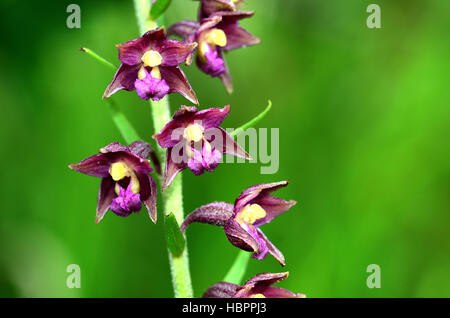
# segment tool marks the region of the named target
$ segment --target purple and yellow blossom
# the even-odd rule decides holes
[[[213,14],[207,18],[202,19],[201,22],[187,20],[176,23],[169,28],[168,33],[182,37],[188,43],[198,43],[196,62],[199,68],[204,72],[213,77],[219,77],[222,81],[229,93],[231,93],[233,89],[230,73],[225,61],[223,53],[228,51],[253,45],[260,43],[260,39],[252,35],[237,24],[240,20],[253,16],[254,12],[250,11],[221,11]],[[187,64],[191,63],[192,57],[187,58]]]
[[[213,285],[207,289],[203,295],[203,298],[306,298],[306,295],[301,293],[295,293],[280,287],[270,286],[285,279],[289,276],[289,272],[284,272],[282,273],[261,273],[248,280],[243,286],[227,282],[220,282]]]
[[[138,213],[141,208],[141,200],[147,208],[151,220],[156,224],[157,218],[156,202],[157,192],[156,184],[154,180],[149,174],[152,170],[148,158],[152,156],[153,149],[146,143],[142,141],[137,141],[127,146],[114,142],[99,150],[100,154],[93,155],[83,160],[79,163],[69,165],[70,169],[89,175],[102,178],[98,195],[98,199],[96,217],[96,223],[100,222],[110,208],[115,214],[124,217],[129,215],[133,212]]]
[[[165,189],[169,186],[177,174],[188,167],[196,175],[200,175],[206,170],[212,172],[220,162],[223,154],[229,154],[251,160],[250,156],[245,152],[223,128],[219,127],[230,111],[230,106],[227,105],[222,108],[211,108],[199,111],[194,107],[182,106],[174,115],[171,121],[167,123],[161,131],[153,136],[160,146],[167,149],[165,172],[162,188]]]
[[[261,260],[265,258],[269,252],[283,267],[285,264],[285,259],[282,253],[276,248],[259,228],[261,226],[268,223],[281,214],[287,211],[297,203],[293,200],[288,201],[269,195],[273,192],[288,185],[288,181],[281,181],[281,182],[261,184],[250,187],[240,194],[233,205],[226,202],[214,202],[203,206],[197,209],[187,216],[180,228],[183,232],[192,223],[196,222],[222,226],[228,239],[232,244],[240,249],[253,252],[252,257]]]
[[[157,101],[161,99],[166,95],[173,92],[178,92],[193,103],[198,104],[196,95],[179,65],[186,61],[187,57],[190,56],[197,46],[197,43],[191,42],[188,44],[167,38],[164,28],[159,28],[146,32],[143,36],[133,40],[117,45],[119,53],[119,59],[122,63],[104,93],[102,98],[107,98],[120,90],[136,91],[139,97],[145,100],[151,99]]]

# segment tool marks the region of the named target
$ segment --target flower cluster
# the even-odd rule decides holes
[[[253,11],[242,11],[237,9],[244,3],[240,0],[201,0],[197,21],[187,20],[176,23],[169,28],[167,34],[163,27],[150,30],[140,37],[118,45],[120,65],[103,95],[107,99],[120,90],[135,91],[141,99],[157,101],[175,91],[198,106],[198,99],[180,66],[183,62],[190,66],[195,53],[197,66],[207,74],[221,79],[229,93],[232,89],[231,77],[224,58],[224,52],[256,44],[261,41],[239,26],[239,21],[253,16]],[[100,222],[109,209],[119,216],[125,217],[140,211],[143,202],[154,224],[157,220],[157,187],[152,175],[151,161],[157,173],[161,173],[158,158],[150,145],[143,141],[136,141],[127,146],[114,142],[100,149],[98,154],[93,155],[77,163],[69,165],[70,169],[92,176],[101,178],[95,222]],[[181,106],[160,131],[152,136],[159,147],[166,149],[164,173],[161,189],[167,189],[180,171],[189,168],[197,177],[206,171],[213,172],[221,161],[224,153],[250,160],[249,156],[220,125],[230,113],[230,105],[221,108],[211,108],[200,110],[193,106]],[[286,262],[283,254],[267,237],[260,228],[290,209],[297,203],[293,200],[286,201],[271,194],[288,185],[287,181],[254,185],[245,190],[238,196],[233,204],[225,202],[214,202],[201,206],[186,217],[179,228],[183,233],[191,223],[204,223],[223,227],[226,237],[233,246],[252,253],[253,259],[264,260],[269,253],[284,267]],[[249,298],[278,297],[305,297],[272,285],[287,278],[289,272],[279,273],[265,273],[254,276],[242,286],[225,282],[214,284],[204,293],[204,297]],[[169,39],[168,35],[179,35],[184,41]]]

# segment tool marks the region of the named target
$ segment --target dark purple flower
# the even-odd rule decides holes
[[[199,13],[199,18],[201,19],[206,18],[217,12],[226,11],[236,11],[239,6],[243,4],[243,0],[199,0],[201,1]]]
[[[273,192],[288,185],[288,181],[281,181],[281,182],[256,185],[245,190],[236,200],[234,205],[224,202],[215,202],[202,206],[188,215],[180,227],[181,231],[185,231],[186,227],[195,222],[211,224],[218,226],[223,226],[228,239],[234,246],[244,250],[254,252],[252,257],[261,260],[265,258],[268,253],[274,256],[281,265],[285,266],[285,259],[283,255],[269,240],[259,228],[259,227],[272,221],[274,218],[287,211],[297,203],[294,200],[288,201],[269,195]]]
[[[228,114],[230,110],[230,106],[228,105],[222,108],[211,108],[200,111],[195,107],[182,106],[174,115],[171,121],[167,123],[161,131],[153,136],[160,146],[167,149],[165,172],[162,188],[163,190],[168,187],[179,172],[189,167],[195,175],[200,175],[206,170],[212,172],[220,162],[223,154],[230,154],[247,159],[251,159],[249,155],[242,149],[226,131],[219,126]]]
[[[149,174],[152,170],[147,158],[152,157],[153,150],[148,144],[142,141],[137,141],[127,146],[123,146],[116,142],[111,143],[105,147],[100,149],[100,153],[89,157],[76,164],[69,165],[70,169],[89,175],[102,178],[99,191],[98,198],[96,218],[96,223],[100,223],[109,208],[116,214],[124,217],[140,211],[142,200],[148,211],[151,219],[155,224],[157,220],[156,200],[157,192],[156,184],[154,180]]]
[[[220,282],[213,285],[205,291],[202,298],[305,298],[307,295],[300,293],[294,293],[286,289],[280,287],[270,286],[289,277],[289,272],[284,272],[282,273],[265,273],[259,274],[250,279],[242,286],[226,282]]]
[[[202,19],[200,23],[195,21],[187,20],[176,23],[169,28],[168,33],[182,37],[188,43],[198,42],[196,62],[199,68],[204,72],[214,77],[219,76],[230,94],[233,90],[231,77],[222,52],[224,52],[260,43],[260,39],[252,35],[243,28],[238,25],[239,20],[253,16],[254,12],[250,11],[221,11],[213,13],[209,18]],[[188,58],[187,63],[190,64],[192,58]]]
[[[103,98],[107,98],[120,90],[124,89],[129,91],[136,90],[139,97],[145,100],[151,99],[155,101],[159,100],[169,93],[178,92],[193,103],[198,104],[197,98],[183,72],[178,65],[186,61],[187,57],[190,56],[197,46],[196,42],[192,42],[188,44],[167,38],[164,28],[159,28],[147,32],[142,37],[117,45],[119,52],[119,58],[122,63],[115,74],[113,79],[104,92]]]

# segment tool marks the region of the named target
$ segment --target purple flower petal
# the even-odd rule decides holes
[[[136,79],[134,84],[138,95],[140,98],[145,100],[152,99],[153,101],[157,101],[161,99],[168,94],[170,89],[166,82],[163,78],[159,79],[154,77],[144,68],[144,71],[146,75],[143,79]]]
[[[115,156],[104,154],[98,154],[89,157],[83,160],[80,163],[68,165],[70,169],[92,176],[96,177],[100,177],[104,178],[109,176],[109,170],[110,166],[115,160]]]
[[[223,73],[225,70],[225,62],[223,58],[219,57],[218,49],[212,50],[210,47],[208,51],[204,53],[204,57],[206,61],[201,60],[198,54],[197,57],[196,61],[199,68],[204,72],[212,77],[216,77]]]
[[[150,158],[154,166],[157,173],[161,175],[161,165],[156,153],[152,147],[147,143],[143,141],[136,141],[129,145],[129,150],[135,155],[140,157],[141,158],[146,159]]]
[[[162,62],[161,66],[172,67],[177,66],[182,63],[186,61],[187,57],[193,53],[197,46],[197,43],[194,42],[189,44],[169,39],[162,42],[160,46],[156,48],[162,56]]]
[[[102,178],[100,185],[98,196],[97,209],[96,214],[96,218],[95,222],[98,224],[103,218],[106,213],[109,209],[112,201],[115,195],[114,189],[115,183],[111,177]]]
[[[287,278],[289,276],[289,272],[282,273],[265,273],[259,274],[255,276],[246,282],[242,287],[238,289],[233,298],[250,298],[256,294],[261,294],[267,298],[294,298],[298,297],[304,294],[296,294],[289,291],[283,288],[271,286],[272,285]]]
[[[183,170],[187,167],[187,163],[186,165],[187,160],[183,159],[179,160],[179,162],[174,161],[172,152],[173,148],[168,148],[166,154],[166,161],[165,172],[162,186],[162,190],[164,190],[171,184],[178,173]]]
[[[240,146],[234,139],[233,137],[228,134],[225,130],[219,127],[220,130],[222,134],[223,146],[223,153],[228,154],[242,158],[249,160],[253,160],[247,152],[242,148]]]
[[[233,1],[231,0],[202,0],[201,2],[200,13],[200,18],[207,17],[217,12],[222,11],[235,11],[236,7]]]
[[[174,119],[169,121],[159,133],[153,135],[152,138],[155,139],[162,148],[169,148],[173,147],[179,143],[183,138],[184,128],[189,124],[183,119],[180,120]]]
[[[129,215],[133,212],[138,212],[141,208],[140,194],[138,193],[136,194],[131,191],[132,182],[131,181],[127,188],[128,189],[124,189],[119,185],[117,184],[119,188],[119,195],[115,198],[112,201],[110,208],[113,212],[120,216],[124,217]]]
[[[273,286],[261,287],[258,287],[253,290],[254,294],[262,294],[267,298],[303,298],[307,297],[304,294],[298,293],[297,294],[290,291],[286,289],[279,287]]]
[[[135,85],[134,84],[137,77],[138,72],[140,68],[140,65],[130,66],[123,64],[121,64],[118,69],[113,78],[111,82],[107,87],[103,95],[103,98],[107,98],[111,96],[118,91],[123,90],[131,91],[135,89]]]
[[[151,153],[154,152],[153,148],[147,143],[143,141],[136,141],[131,144],[128,147],[130,151],[131,152],[135,155],[140,157],[144,159],[148,159]]]
[[[165,29],[161,27],[157,29],[151,30],[147,32],[141,37],[123,43],[116,46],[119,51],[119,60],[123,63],[131,66],[141,64],[141,59],[143,54],[154,46],[154,44],[163,41],[166,37]]]
[[[284,272],[280,273],[264,273],[258,274],[253,277],[247,281],[244,285],[252,285],[254,286],[258,284],[267,285],[267,286],[275,284],[279,282],[288,278],[289,274],[289,272]]]
[[[214,149],[210,150],[209,148],[204,145],[201,153],[203,160],[203,167],[210,172],[214,171],[220,162],[222,158],[222,153],[216,149]]]
[[[289,277],[289,272],[285,272],[283,273],[265,273],[259,274],[255,276],[246,282],[242,288],[237,291],[234,297],[239,298],[245,297],[246,298],[251,297],[256,294],[261,294],[268,298],[303,298],[306,296],[300,293],[296,294],[286,289],[278,287],[270,286],[281,281]]]
[[[211,108],[199,111],[195,113],[191,121],[200,121],[202,126],[205,130],[211,128],[215,128],[222,124],[224,120],[228,115],[230,111],[230,105],[227,105],[222,108]]]
[[[286,265],[284,256],[271,242],[260,229],[257,229],[257,231],[259,238],[265,242],[265,246],[267,246],[268,252],[283,266],[285,266]]]
[[[235,24],[229,24],[222,27],[222,29],[225,33],[227,38],[227,45],[222,49],[227,51],[239,48],[255,45],[260,43],[260,39],[252,35],[247,31],[243,28]]]
[[[252,204],[256,203],[262,207],[266,211],[266,215],[263,219],[259,219],[253,224],[258,227],[268,223],[281,214],[287,211],[294,206],[297,202],[293,200],[288,201],[269,195],[262,195],[264,196],[259,196],[255,199],[250,202]]]
[[[240,287],[239,285],[234,284],[226,282],[220,282],[213,285],[206,290],[203,295],[202,298],[232,298]]]
[[[161,66],[160,69],[161,76],[166,82],[170,89],[170,92],[177,92],[192,102],[198,105],[198,100],[195,93],[192,88],[182,70],[178,66],[174,67],[166,67]]]
[[[246,11],[243,10],[239,11],[231,11],[225,12],[227,11],[218,12],[214,14],[209,18],[211,19],[215,19],[213,18],[221,17],[222,21],[221,25],[226,24],[230,24],[237,23],[238,21],[243,19],[252,17],[254,15],[254,11]]]
[[[167,30],[168,35],[176,35],[186,40],[193,39],[200,25],[200,23],[196,21],[190,20],[184,20],[179,22],[178,22],[169,27],[168,32]]]
[[[246,205],[252,200],[256,198],[257,196],[262,195],[269,194],[279,189],[288,185],[288,181],[282,181],[280,182],[260,184],[251,187],[242,192],[236,200],[235,203],[235,213],[237,213]]]
[[[187,165],[192,172],[197,176],[203,174],[204,170],[206,164],[203,163],[203,158],[201,152],[193,148],[192,147],[190,151],[193,153],[193,156],[188,158]]]
[[[195,210],[187,216],[181,225],[180,229],[183,233],[187,227],[192,223],[204,223],[213,225],[218,226],[224,226],[227,221],[232,217],[233,213],[233,205],[225,202],[212,202],[212,203],[202,206]]]
[[[118,142],[113,142],[104,147],[99,150],[100,153],[109,153],[122,151],[125,152],[129,152],[130,150],[128,146],[122,145]]]
[[[261,245],[261,239],[260,241],[254,232],[250,232],[242,228],[240,224],[232,218],[224,225],[224,229],[227,237],[231,244],[243,250],[257,253],[262,253],[264,249]]]
[[[119,60],[124,64],[131,66],[141,64],[142,62],[141,60],[142,56],[149,47],[150,42],[147,38],[139,37],[141,38],[134,39],[121,44],[115,45],[118,49],[119,53]]]
[[[139,174],[137,175],[140,185],[140,198],[146,207],[148,211],[151,220],[156,224],[157,220],[157,188],[155,180],[151,176],[147,174]]]
[[[214,15],[216,16],[209,17],[201,20],[201,24],[198,29],[196,34],[200,34],[206,30],[210,29],[218,25],[222,20],[222,16],[218,15]]]
[[[223,55],[222,51],[219,51],[219,57],[223,59],[224,63],[224,70],[219,76],[219,77],[224,85],[228,93],[228,94],[232,94],[233,90],[233,85],[232,80],[229,69],[227,65],[226,61]]]

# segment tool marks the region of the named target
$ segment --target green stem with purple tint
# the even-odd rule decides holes
[[[180,298],[189,298],[193,297],[193,292],[192,288],[187,247],[185,246],[184,250],[180,255],[174,256],[169,250],[169,260],[175,297]],[[169,188],[162,193],[164,212],[165,216],[171,213],[175,216],[177,223],[181,224],[184,218],[183,207],[182,178],[181,173],[175,179]],[[157,23],[150,18],[151,0],[134,0],[134,6],[140,34],[141,35],[148,31],[157,27]],[[168,96],[157,102],[152,101],[150,102],[155,132],[159,132],[171,118],[170,113],[170,108]],[[156,145],[156,151],[159,157],[162,167],[165,167],[165,150]]]

